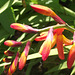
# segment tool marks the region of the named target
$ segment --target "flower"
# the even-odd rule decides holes
[[[53,40],[53,29],[52,27],[49,31],[45,41],[44,42],[41,47],[39,52],[42,56],[43,61],[45,61],[47,59],[50,52],[52,40]]]
[[[7,56],[13,56],[14,54],[14,52],[7,50],[3,52],[5,53],[4,54]]]
[[[33,8],[31,9],[33,9],[37,12],[44,15],[52,17],[55,21],[61,24],[65,23],[54,11],[47,7],[42,5],[34,4],[30,6]]]
[[[12,40],[6,40],[4,43],[4,45],[12,47],[17,47],[23,45],[21,44],[23,43]]]
[[[9,26],[14,29],[22,32],[31,33],[37,33],[38,31],[38,29],[35,29],[27,25],[22,24],[18,23],[14,23]]]
[[[56,29],[58,30],[55,29],[53,33],[53,36],[50,37],[49,38],[48,40],[50,40],[51,37],[53,37],[53,38],[52,42],[47,41],[50,43],[46,43],[45,46],[49,46],[47,45],[51,46],[52,49],[56,43],[57,44],[58,54],[59,58],[63,60],[64,58],[64,52],[63,47],[63,43],[67,45],[69,45],[73,44],[73,41],[72,41],[65,37],[62,33],[63,30],[61,29]],[[35,38],[36,41],[40,41],[45,40],[46,41],[47,36],[48,38],[48,32],[43,32],[40,34],[41,35]],[[42,51],[42,49],[40,53],[41,55]],[[43,46],[42,46],[43,48],[45,47]],[[59,33],[59,31],[60,31],[60,32]],[[45,54],[45,53],[44,52],[44,54]],[[49,55],[49,54],[48,53],[48,55]]]
[[[23,52],[22,53],[20,57],[19,64],[19,70],[22,70],[26,63],[27,58],[29,51],[31,43],[32,42],[28,41]]]
[[[8,75],[12,75],[15,71],[17,67],[18,63],[19,56],[19,52],[18,51],[14,60],[10,66],[8,70]]]
[[[74,62],[75,58],[75,33],[74,31],[73,42],[74,42],[69,52],[68,58],[67,61],[67,65],[69,69],[71,68]]]

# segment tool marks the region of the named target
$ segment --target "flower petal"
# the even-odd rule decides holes
[[[36,37],[35,40],[36,41],[41,41],[45,40],[48,34],[48,32],[43,32],[39,35],[41,36]]]
[[[52,40],[53,40],[53,31],[52,27],[49,31],[46,39],[40,48],[40,51],[39,52],[42,56],[43,61],[45,61],[47,59],[50,52]],[[52,37],[52,38],[51,39],[51,37]]]
[[[75,43],[74,43],[70,50],[67,61],[67,65],[69,69],[71,68],[74,62],[75,58]]]
[[[57,35],[57,46],[59,58],[63,60],[64,59],[64,55],[63,44],[63,40],[62,33],[61,35]]]
[[[72,45],[73,43],[74,42],[70,40],[63,35],[63,43],[67,45]]]

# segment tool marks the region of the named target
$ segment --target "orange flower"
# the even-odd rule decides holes
[[[23,43],[12,40],[6,40],[4,43],[4,45],[12,47],[17,47],[23,45],[21,44]]]
[[[18,63],[19,56],[19,52],[18,51],[14,60],[10,66],[8,71],[8,75],[12,75],[15,71],[17,67]]]
[[[55,29],[53,34],[54,34],[52,42],[50,42],[48,41],[46,42],[46,39],[48,37],[48,32],[46,32],[43,34],[43,32],[42,32],[42,35],[39,36],[35,38],[36,41],[42,41],[42,40],[45,40],[45,42],[43,43],[43,45],[41,46],[41,49],[45,49],[46,50],[45,47],[49,45],[50,48],[53,48],[55,44],[57,44],[57,49],[58,49],[58,55],[60,59],[62,59],[63,60],[64,59],[64,50],[63,50],[63,43],[67,45],[70,45],[74,43],[72,41],[66,38],[65,36],[62,34],[63,29]],[[41,50],[40,54],[42,54],[42,50]],[[44,47],[44,43],[46,43]],[[45,56],[45,52],[43,52]],[[52,36],[48,40],[50,40],[50,39]],[[50,51],[48,50],[48,51]],[[60,31],[60,32],[59,31]],[[43,36],[42,36],[43,35]],[[42,37],[42,38],[41,37]],[[47,52],[47,51],[46,51]],[[48,53],[49,53],[49,52]],[[46,53],[47,54],[47,53]],[[48,55],[49,55],[49,54]]]
[[[29,51],[31,43],[32,42],[28,41],[24,50],[21,55],[19,62],[19,70],[22,70],[26,63],[27,58]]]
[[[49,31],[45,41],[44,42],[41,47],[39,52],[42,56],[43,61],[45,61],[47,59],[50,52],[52,40],[53,40],[53,29],[52,27]]]
[[[33,9],[37,12],[44,15],[52,17],[55,21],[61,24],[65,23],[54,11],[47,7],[42,5],[34,4],[30,6],[33,8],[31,9]]]
[[[17,30],[28,33],[37,33],[38,31],[38,29],[35,29],[27,25],[22,24],[18,23],[14,23],[10,25],[10,27],[16,30]]]
[[[75,58],[75,33],[74,31],[73,42],[74,42],[70,50],[67,61],[67,65],[69,69],[71,68],[74,62]]]

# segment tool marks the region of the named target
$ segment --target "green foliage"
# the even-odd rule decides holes
[[[25,0],[26,4],[26,8],[23,7],[22,2],[21,0],[1,0],[0,3],[0,75],[1,75],[4,69],[4,65],[8,64],[9,64],[11,63],[6,63],[4,64],[2,61],[3,58],[5,57],[3,52],[8,49],[13,50],[13,52],[17,52],[17,48],[13,48],[4,46],[4,44],[3,44],[5,40],[11,39],[19,41],[23,40],[27,40],[28,39],[32,36],[34,35],[32,34],[23,33],[15,31],[14,30],[10,28],[10,24],[16,22],[22,23],[23,25],[23,23],[27,25],[29,25],[35,28],[41,28],[53,25],[54,24],[56,24],[56,22],[50,17],[42,15],[38,13],[33,10],[32,9],[30,6],[32,4],[38,4],[46,6],[50,8],[55,11],[56,14],[58,15],[67,23],[72,27],[74,28],[75,26],[75,9],[74,4],[75,6],[75,1],[73,0]],[[43,71],[42,70],[43,74],[44,75],[44,74],[49,75],[63,75],[62,69],[63,70],[67,70],[65,72],[68,70],[69,71],[67,68],[66,62],[68,53],[70,48],[72,47],[70,46],[66,46],[64,49],[65,52],[63,52],[67,55],[65,55],[65,59],[64,61],[58,60],[56,59],[60,59],[56,56],[58,56],[58,52],[57,52],[56,48],[52,49],[50,53],[50,57],[47,59],[46,63],[42,62],[43,65],[42,66],[45,70],[47,67],[47,70]],[[38,68],[37,64],[42,61],[41,60],[40,58],[41,56],[38,52],[40,47],[42,43],[43,42],[36,42],[34,41],[32,46],[31,47],[29,55],[27,59],[27,60],[31,60],[30,61],[28,64],[27,70],[26,71],[26,75],[30,75],[31,71],[33,70],[31,69],[35,70],[35,64]],[[64,34],[69,37],[68,38],[72,39],[73,38],[72,35],[68,34],[69,33],[68,31],[66,32],[65,30]],[[69,74],[73,75],[74,73],[75,75],[75,69],[74,64],[72,72],[71,69]],[[32,73],[31,75],[33,75],[36,73]],[[66,73],[64,74],[65,75],[66,75]],[[37,73],[36,75],[38,75]],[[48,63],[49,62],[51,63]],[[52,63],[53,62],[55,63]]]

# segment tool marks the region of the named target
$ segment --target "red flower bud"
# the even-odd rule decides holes
[[[15,71],[17,67],[18,63],[19,56],[19,52],[17,52],[16,56],[13,62],[10,66],[8,71],[8,75],[12,75]]]
[[[4,45],[12,47],[17,47],[23,45],[21,44],[23,43],[12,40],[6,40],[4,43]]]
[[[7,56],[13,56],[14,54],[14,52],[7,50],[8,51],[4,51],[4,54]]]
[[[44,15],[52,17],[55,21],[61,24],[65,23],[54,11],[47,7],[42,5],[34,4],[30,6],[37,12]]]
[[[22,70],[25,65],[29,51],[31,43],[32,42],[28,41],[23,52],[22,52],[19,62],[19,70]]]
[[[3,62],[10,62],[12,60],[8,58],[3,58]]]
[[[27,25],[22,24],[18,23],[13,23],[13,25],[12,23],[10,27],[16,30],[17,30],[28,33],[37,33],[38,31],[38,29],[35,29]]]

